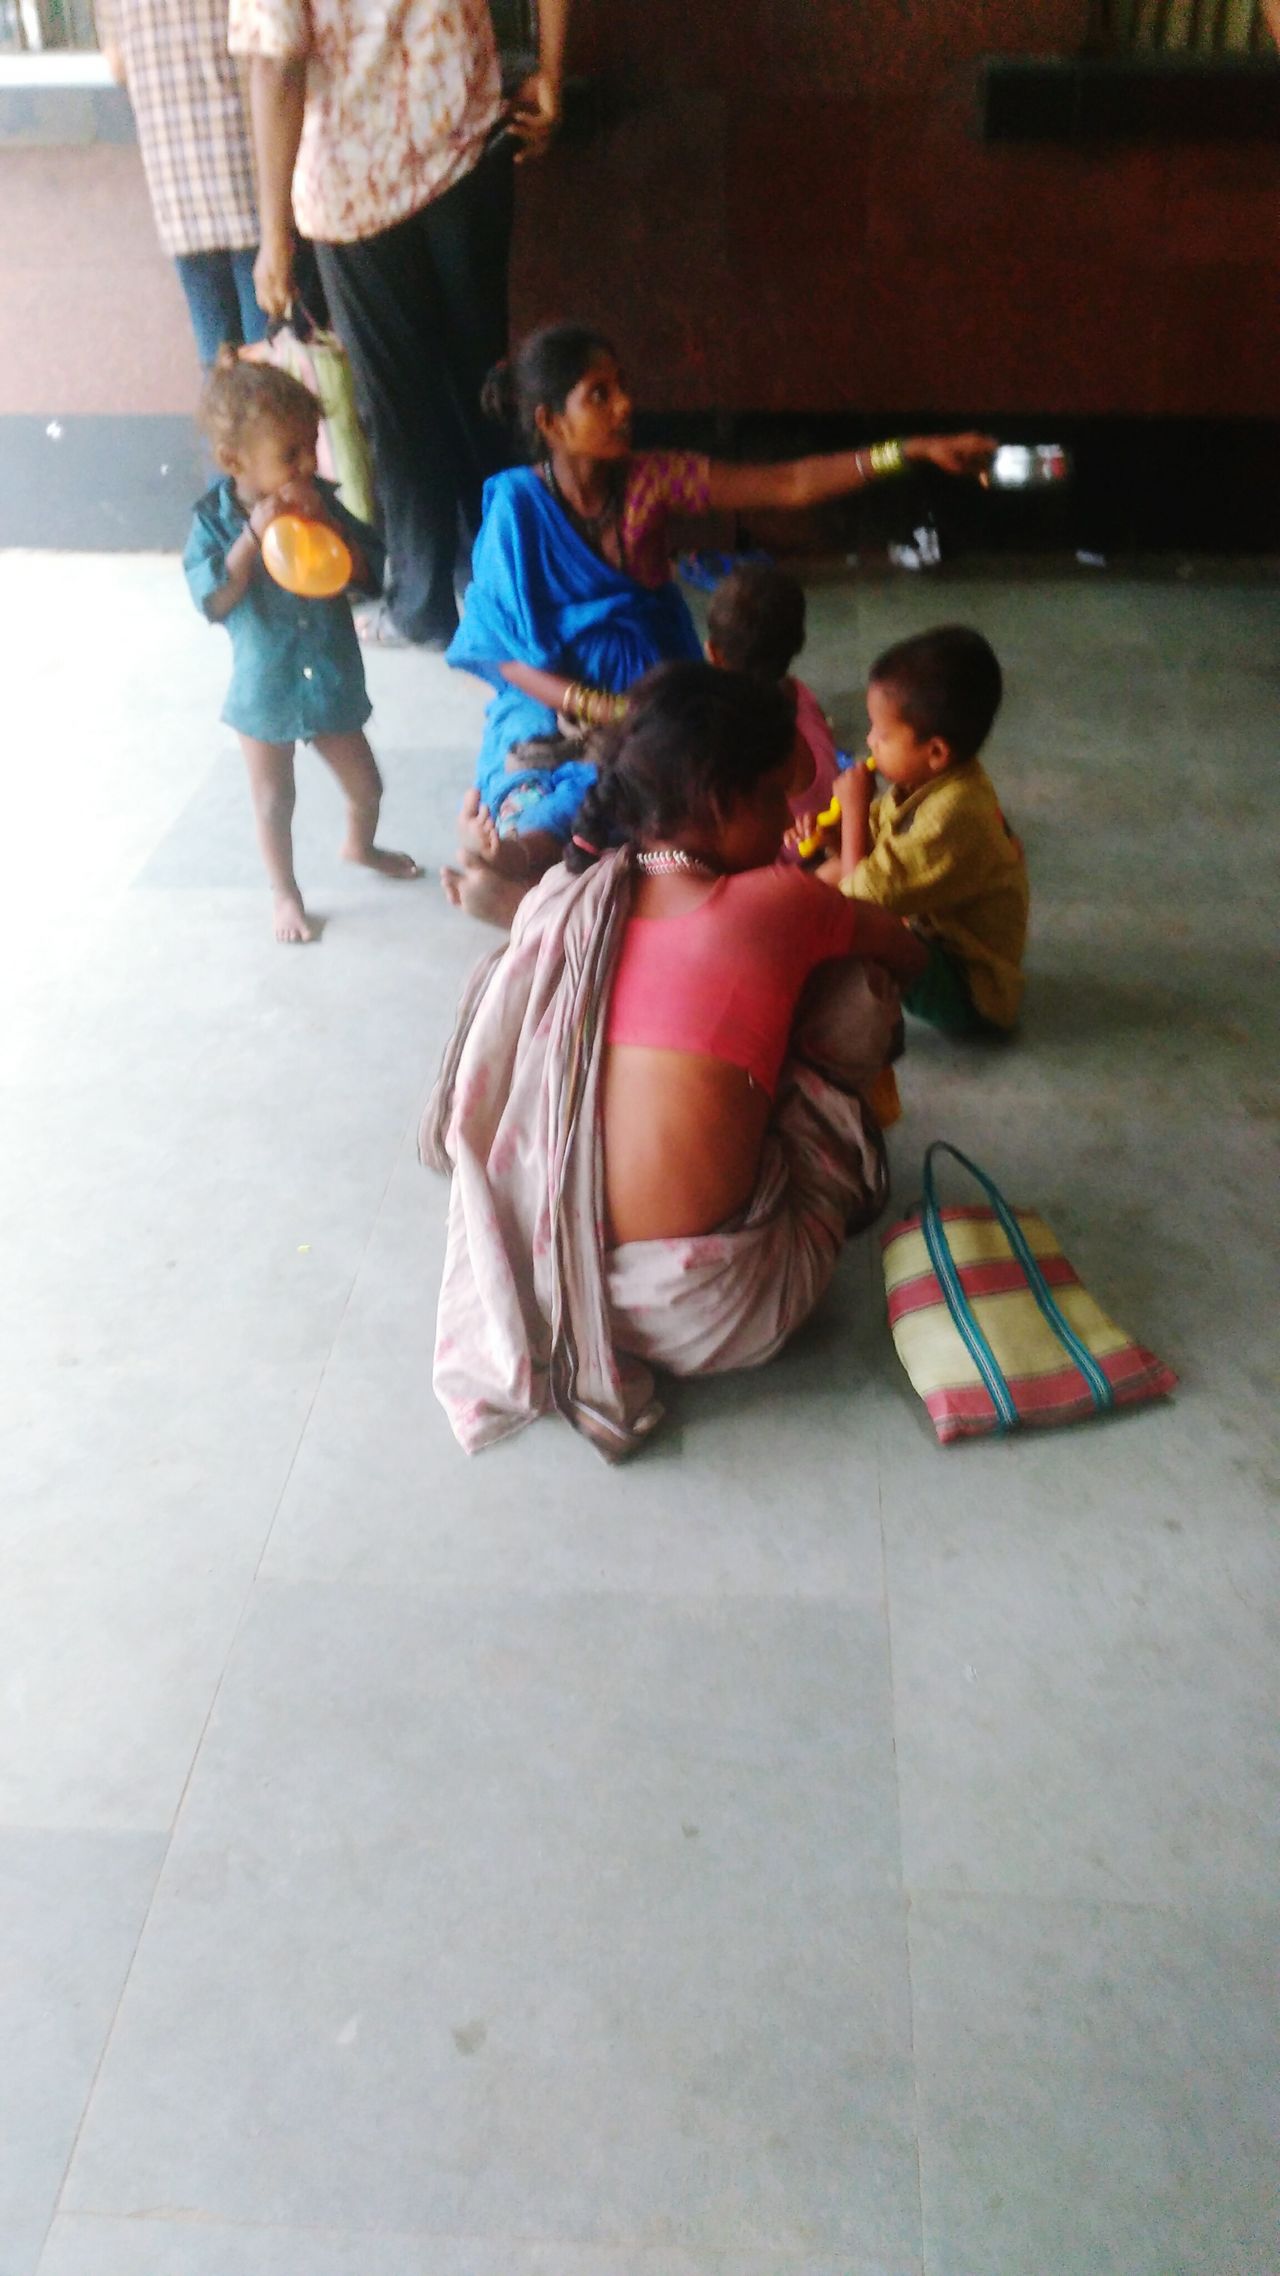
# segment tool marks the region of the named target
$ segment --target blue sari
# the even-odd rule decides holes
[[[448,663],[485,679],[496,691],[487,711],[477,770],[479,794],[494,814],[516,786],[535,783],[546,793],[519,816],[520,829],[550,829],[565,838],[595,769],[582,760],[531,773],[508,773],[505,762],[513,744],[557,732],[555,713],[502,678],[499,665],[515,661],[621,694],[657,662],[701,657],[701,646],[685,601],[674,581],[652,590],[594,554],[531,466],[500,473],[487,483],[462,620],[447,653]]]

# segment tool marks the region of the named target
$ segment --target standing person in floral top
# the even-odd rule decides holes
[[[454,578],[459,532],[478,528],[482,484],[496,460],[478,405],[484,375],[505,347],[514,156],[540,153],[558,124],[567,0],[541,0],[539,67],[507,108],[487,0],[230,0],[230,49],[251,59],[250,90],[262,223],[255,282],[267,314],[284,313],[293,292],[293,222],[316,243],[329,307],[350,356],[373,447],[389,557],[387,607],[372,633],[443,648],[457,627]]]

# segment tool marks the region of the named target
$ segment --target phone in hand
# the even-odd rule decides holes
[[[1019,490],[1045,486],[1067,480],[1070,474],[1070,460],[1066,449],[1058,444],[1036,444],[1006,443],[998,446],[985,480],[989,487],[1007,490]]]

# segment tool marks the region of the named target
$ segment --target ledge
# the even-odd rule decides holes
[[[986,58],[979,68],[979,118],[981,138],[988,143],[1134,141],[1242,142],[1280,139],[1280,56],[1225,56],[1218,58],[1145,54],[1114,58]]]
[[[126,143],[135,140],[134,122],[126,93],[112,81],[103,57],[96,52],[48,53],[0,57],[0,147],[70,146],[97,142]]]

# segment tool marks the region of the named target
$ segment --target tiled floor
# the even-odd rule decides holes
[[[477,935],[428,884],[397,889],[335,862],[337,803],[312,761],[303,766],[299,869],[328,927],[310,951],[271,942],[236,757],[217,721],[226,645],[189,611],[173,560],[7,556],[0,585],[17,699],[1,850],[5,1487],[0,1635],[0,2276],[1276,2276],[1278,2025],[1274,1153],[1275,584],[1226,576],[814,584],[806,672],[853,734],[860,675],[885,639],[941,616],[976,620],[1002,651],[1011,691],[990,759],[1029,849],[1036,916],[1026,1034],[1012,1051],[974,1054],[914,1036],[893,1157],[904,1200],[925,1139],[946,1132],[1044,1210],[1101,1296],[1183,1373],[1177,1404],[1074,1435],[938,1452],[885,1334],[872,1244],[851,1251],[820,1318],[766,1375],[679,1389],[662,1441],[617,1475],[553,1423],[468,1465],[430,1397],[429,1356],[445,1194],[415,1163],[412,1133]],[[440,859],[474,744],[481,693],[430,658],[373,657],[388,840]]]

